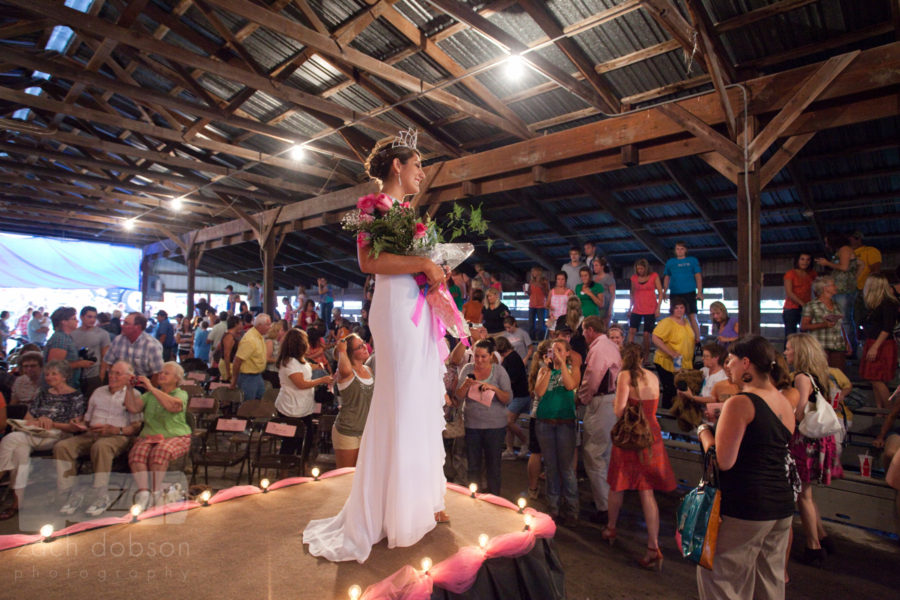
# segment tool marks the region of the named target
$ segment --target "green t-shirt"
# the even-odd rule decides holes
[[[540,398],[535,416],[539,419],[575,419],[576,415],[575,410],[575,395],[574,390],[567,390],[562,381],[561,374],[561,370],[555,368],[551,373],[550,379],[547,390],[544,395]]]
[[[600,309],[588,295],[583,293],[584,284],[578,284],[576,288],[576,293],[581,301],[582,310],[582,314],[584,317],[600,315]],[[589,288],[597,297],[602,297],[605,288],[599,283],[593,283]]]
[[[191,434],[191,430],[186,421],[186,409],[188,401],[188,393],[180,388],[177,388],[170,394],[182,401],[182,411],[175,413],[165,409],[151,392],[145,392],[141,397],[144,402],[144,410],[143,414],[144,424],[140,436],[144,437],[161,434],[166,438],[176,437]]]
[[[464,299],[462,295],[461,289],[455,284],[451,284],[448,289],[453,299],[457,306],[458,310],[462,311],[462,307],[464,303]]]

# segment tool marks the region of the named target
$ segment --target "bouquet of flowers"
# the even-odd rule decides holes
[[[343,229],[356,233],[358,248],[368,248],[371,255],[377,258],[382,251],[393,254],[427,256],[437,264],[453,269],[460,264],[475,251],[471,244],[448,243],[458,237],[471,232],[483,235],[487,230],[488,223],[483,219],[480,207],[467,210],[455,204],[442,228],[427,216],[421,219],[408,202],[399,202],[384,193],[366,195],[357,201],[357,210],[349,212],[342,220]],[[453,337],[464,337],[468,335],[467,327],[445,285],[427,290],[425,297],[434,313]],[[427,288],[424,274],[418,274],[416,279],[423,291]],[[487,239],[489,248],[492,242]]]

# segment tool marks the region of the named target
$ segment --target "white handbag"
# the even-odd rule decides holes
[[[798,427],[801,434],[806,437],[818,439],[833,435],[843,433],[843,426],[832,406],[823,396],[814,379],[811,375],[807,374],[812,384],[814,399],[807,402],[804,411],[804,415]]]

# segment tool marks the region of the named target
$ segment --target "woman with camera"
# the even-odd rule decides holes
[[[577,481],[574,468],[576,437],[575,390],[580,382],[580,369],[569,362],[569,345],[565,340],[557,339],[552,344],[548,353],[544,357],[534,387],[534,393],[539,398],[536,414],[537,421],[535,427],[545,465],[549,514],[556,520],[560,519],[560,494],[564,497],[566,505],[565,517],[573,523],[577,523],[579,512]]]

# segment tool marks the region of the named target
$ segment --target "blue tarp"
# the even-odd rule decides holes
[[[141,249],[100,243],[0,234],[0,287],[68,289],[113,288],[139,289]]]

